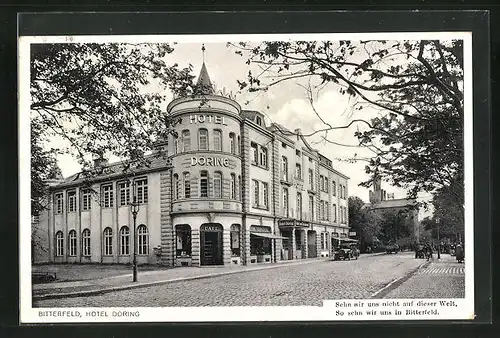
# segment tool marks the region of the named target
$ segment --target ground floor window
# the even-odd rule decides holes
[[[58,231],[56,234],[56,256],[63,256],[64,254],[64,237],[62,231]]]
[[[325,233],[321,233],[321,242],[320,240],[321,246],[321,250],[324,250],[325,248]]]
[[[241,235],[240,229],[240,225],[234,223],[231,227],[230,235],[231,251],[232,257],[240,257],[241,252],[240,245],[240,233]]]
[[[77,252],[77,239],[76,232],[75,230],[71,230],[69,233],[68,237],[69,249],[69,256],[76,256]]]
[[[113,237],[112,233],[112,229],[108,227],[108,228],[105,229],[103,233],[104,235],[104,255],[112,255],[113,253],[113,240],[112,242]]]
[[[189,225],[185,224],[186,225],[176,225],[176,256],[179,257],[191,256],[191,229]]]
[[[122,226],[120,230],[120,255],[129,255],[130,232],[129,227],[125,226]]]
[[[149,254],[149,236],[148,229],[145,225],[141,224],[137,229],[138,239],[138,254],[141,255],[145,255]]]
[[[250,247],[251,255],[269,255],[272,253],[271,246],[271,239],[257,236],[250,235]]]
[[[301,250],[302,246],[302,235],[301,231],[296,231],[295,236],[295,242],[296,250]]]
[[[82,233],[82,248],[83,256],[89,256],[91,255],[90,236],[90,230],[88,229],[84,229]]]

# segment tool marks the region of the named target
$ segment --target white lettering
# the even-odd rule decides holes
[[[191,160],[191,166],[195,166],[197,163],[197,161],[196,157],[192,157]]]
[[[217,124],[221,124],[222,122],[222,118],[219,116],[215,116],[214,119],[214,123]]]
[[[196,158],[197,157],[191,157],[191,166],[195,166],[198,165],[202,166],[206,165],[209,166],[220,166],[229,167],[229,159],[227,158],[213,157],[202,157],[204,156]]]
[[[213,162],[214,159],[210,157],[206,159],[206,164],[210,166],[213,166],[214,165]]]
[[[191,124],[196,123],[205,123],[205,122],[217,124],[227,125],[226,121],[224,116],[212,115],[205,115],[201,114],[199,115],[190,115],[190,122]]]
[[[227,167],[229,166],[229,162],[228,158],[224,158],[223,160],[223,164],[226,168]]]
[[[196,122],[196,116],[194,115],[190,115],[190,122],[191,124]]]
[[[206,159],[204,157],[200,157],[198,160],[199,165],[203,165],[202,166],[206,164]]]
[[[222,117],[222,121],[220,122],[224,125],[228,125],[227,124],[225,121],[225,117]]]

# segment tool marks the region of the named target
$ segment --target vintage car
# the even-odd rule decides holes
[[[394,243],[392,244],[390,244],[386,245],[385,250],[387,254],[394,253],[398,253],[399,251],[399,245]]]
[[[333,260],[349,260],[354,257],[353,251],[350,245],[346,244],[339,245],[341,246],[335,248],[333,252]],[[356,258],[357,260],[357,255]]]

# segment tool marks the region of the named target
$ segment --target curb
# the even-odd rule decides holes
[[[393,280],[377,291],[372,294],[367,298],[371,299],[380,299],[399,286],[417,273],[417,272],[431,264],[431,261],[426,261],[415,268],[411,270],[405,275],[397,278]]]

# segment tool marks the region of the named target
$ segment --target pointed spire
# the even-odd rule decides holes
[[[204,43],[202,46],[202,55],[203,61],[201,70],[198,79],[196,87],[197,87],[197,92],[200,94],[214,94],[214,90],[204,61],[205,49]]]

